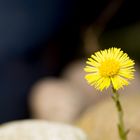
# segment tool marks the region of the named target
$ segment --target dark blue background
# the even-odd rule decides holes
[[[80,48],[80,31],[81,27],[87,26],[93,23],[94,21],[99,15],[109,1],[89,1],[91,0],[83,1],[73,0],[69,1],[65,0],[0,0],[0,123],[1,123],[17,119],[21,119],[30,117],[30,114],[28,110],[28,95],[31,87],[36,81],[42,77],[51,75],[55,76],[59,74],[63,66],[78,54],[78,48]],[[139,6],[137,1],[125,1],[120,9],[116,15],[112,19],[108,25],[106,30],[117,28],[128,25],[135,22],[139,21]],[[54,61],[50,63],[51,59],[56,59]]]

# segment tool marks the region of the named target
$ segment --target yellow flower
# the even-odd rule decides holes
[[[101,91],[106,88],[107,89],[111,84],[115,90],[117,90],[121,88],[125,85],[127,85],[129,84],[129,80],[134,78],[134,61],[129,58],[127,54],[123,52],[120,48],[110,48],[108,49],[102,50],[97,52],[93,55],[91,55],[91,58],[88,58],[87,65],[84,69],[88,73],[85,77],[89,84],[92,86],[94,85],[96,89],[101,90]]]

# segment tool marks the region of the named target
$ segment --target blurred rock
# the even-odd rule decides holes
[[[3,140],[87,140],[87,138],[85,134],[79,129],[72,126],[67,125],[63,124],[56,123],[44,121],[38,120],[25,120],[23,121],[16,121],[8,123],[5,124],[0,127],[0,139]]]
[[[81,93],[68,83],[66,80],[53,78],[47,78],[42,80],[41,80],[34,85],[31,91],[31,94],[29,102],[30,106],[30,108],[33,118],[45,119],[50,120],[56,121],[67,122],[69,123],[74,121],[79,115],[83,109],[83,105],[84,103],[83,98],[81,95]]]
[[[118,119],[118,115],[116,109],[116,107],[113,101],[110,96],[110,98],[107,98],[103,101],[92,107],[84,113],[82,117],[77,121],[77,125],[81,128],[90,136],[91,140],[119,140],[118,132],[117,127]],[[140,113],[139,109],[140,103],[140,94],[130,95],[125,95],[124,97],[122,93],[121,96],[121,102],[123,107],[124,113],[124,117],[125,125],[126,129],[129,129],[130,131],[128,134],[128,140],[140,140]]]

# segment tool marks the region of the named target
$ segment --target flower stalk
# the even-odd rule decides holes
[[[118,131],[120,139],[121,140],[127,140],[127,137],[128,131],[125,130],[124,122],[123,117],[123,110],[119,99],[119,95],[117,91],[118,90],[116,90],[113,88],[112,87],[113,93],[112,98],[115,103],[117,109],[119,122],[118,123]]]
[[[117,91],[125,86],[126,86],[129,84],[129,80],[135,79],[134,78],[134,70],[135,72],[134,65],[135,64],[134,60],[130,59],[127,53],[125,53],[119,48],[112,47],[112,48],[107,49],[96,52],[93,54],[91,56],[86,62],[87,65],[85,66],[84,71],[88,73],[89,74],[86,74],[85,78],[87,81],[91,86],[95,86],[96,89],[101,91],[105,89],[108,89],[111,85],[113,91],[112,98],[114,101],[117,109],[118,115],[118,121],[119,119],[118,126],[118,131],[120,139],[121,140],[127,140],[127,135],[129,131],[126,131],[125,128],[123,118],[123,110],[119,99],[119,95]]]

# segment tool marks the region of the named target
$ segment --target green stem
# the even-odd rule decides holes
[[[112,98],[114,101],[116,105],[118,113],[118,117],[119,121],[118,126],[118,131],[120,139],[121,140],[127,140],[127,135],[128,131],[125,131],[124,123],[123,118],[123,110],[119,99],[119,95],[115,89],[113,87],[113,94]]]

